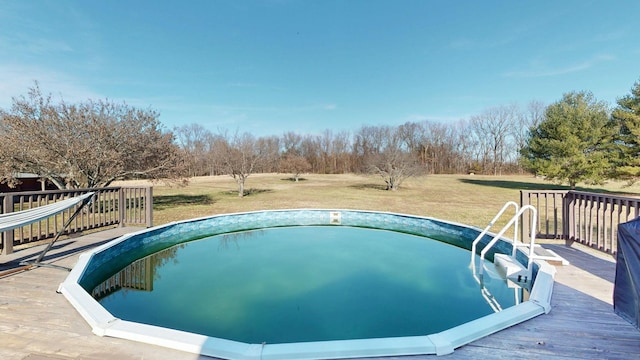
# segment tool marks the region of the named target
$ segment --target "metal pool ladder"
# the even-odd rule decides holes
[[[478,271],[481,277],[484,269],[484,260],[487,253],[500,239],[512,225],[514,229],[514,235],[512,239],[512,251],[511,255],[498,253],[494,255],[494,263],[503,278],[520,283],[526,283],[531,280],[532,272],[532,266],[534,258],[539,259],[544,259],[544,256],[539,256],[535,254],[535,243],[537,212],[536,208],[531,205],[526,205],[521,208],[514,201],[508,201],[485,228],[472,243],[471,256],[471,263],[475,271],[475,258],[477,245],[509,207],[512,206],[515,208],[515,214],[501,230],[480,252],[480,265]],[[530,215],[531,227],[528,262],[526,267],[517,260],[517,251],[518,247],[528,247],[522,242],[518,241],[518,233],[519,219],[527,210]]]

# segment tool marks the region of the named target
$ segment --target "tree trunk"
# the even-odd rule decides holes
[[[244,179],[239,179],[238,182],[238,195],[239,197],[243,197],[244,195]]]

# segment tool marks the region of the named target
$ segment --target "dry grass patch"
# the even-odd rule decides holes
[[[395,192],[384,190],[384,185],[379,177],[353,174],[341,175],[305,175],[300,182],[291,181],[289,174],[254,174],[247,179],[246,186],[249,195],[239,199],[235,181],[228,176],[199,177],[193,178],[187,187],[154,186],[154,224],[158,225],[173,221],[218,214],[259,210],[310,208],[375,210],[426,216],[484,227],[504,203],[511,200],[519,202],[520,190],[541,189],[567,189],[530,176],[492,176],[438,175],[410,178]],[[581,190],[621,193],[636,195],[640,192],[640,186],[626,188],[620,183],[611,183],[605,186]]]

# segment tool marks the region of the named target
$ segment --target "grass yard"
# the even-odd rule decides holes
[[[530,176],[435,175],[412,178],[405,181],[399,190],[394,192],[384,190],[384,185],[380,177],[363,175],[306,175],[298,182],[291,181],[288,174],[252,174],[245,184],[248,194],[243,198],[238,198],[235,181],[229,176],[202,177],[192,178],[189,185],[184,187],[174,187],[158,184],[154,185],[154,225],[160,225],[172,221],[225,213],[275,209],[314,208],[375,210],[426,216],[483,227],[488,223],[505,202],[512,200],[519,203],[520,190],[547,189],[568,189]],[[583,190],[635,196],[640,195],[640,185],[625,187],[623,183],[612,182],[604,186],[577,189]]]

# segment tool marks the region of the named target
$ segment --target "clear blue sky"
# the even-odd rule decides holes
[[[170,1],[0,0],[0,107],[9,108],[12,97],[25,94],[36,79],[45,91],[69,101],[106,98],[160,111],[160,121],[168,128],[196,122],[212,130],[247,131],[257,135],[280,135],[287,130],[305,134],[356,129],[363,125],[397,125],[405,122],[426,120],[449,122],[479,114],[486,108],[517,103],[523,107],[533,99],[550,104],[569,91],[587,90],[613,106],[617,97],[625,96],[640,77],[640,35],[638,28],[640,1],[540,0],[494,1],[360,0]]]

